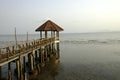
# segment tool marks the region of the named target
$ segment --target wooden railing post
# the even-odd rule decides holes
[[[0,50],[0,60],[2,60],[2,56],[1,47]]]
[[[6,47],[7,59],[9,58],[9,53],[8,48],[10,47]]]
[[[11,66],[11,62],[9,62],[8,65],[8,80],[12,80],[12,71]]]

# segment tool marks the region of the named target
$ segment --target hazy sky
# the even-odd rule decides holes
[[[15,27],[17,28],[17,32],[18,34],[21,33],[26,34],[26,32],[33,33],[35,33],[35,29],[47,20],[49,19],[56,23],[63,28],[64,28],[64,32],[68,33],[69,32],[87,32],[106,31],[120,31],[120,0],[0,0],[0,34],[12,34],[14,33],[14,29]]]

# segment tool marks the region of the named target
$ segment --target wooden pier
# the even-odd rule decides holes
[[[40,38],[36,40],[29,42],[24,43],[26,44],[18,44],[15,46],[11,46],[3,48],[0,48],[0,80],[2,80],[2,66],[6,64],[8,64],[8,80],[13,80],[12,77],[13,73],[12,72],[12,68],[11,66],[13,62],[14,64],[15,62],[16,66],[15,70],[14,70],[17,76],[17,80],[27,80],[26,76],[27,72],[26,70],[27,68],[29,69],[29,73],[34,73],[35,68],[39,74],[41,67],[44,67],[46,62],[50,62],[49,61],[53,55],[55,57],[56,61],[59,61],[60,56],[59,49],[59,31],[63,31],[63,29],[59,27],[59,26],[52,22],[52,21],[49,20],[46,22],[38,28],[37,27],[36,31],[40,31]],[[48,35],[48,31],[50,32]],[[44,33],[44,34],[41,33],[45,32]],[[48,36],[49,35],[51,36]]]

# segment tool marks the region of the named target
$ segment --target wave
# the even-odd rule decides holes
[[[96,40],[92,39],[94,40],[63,40],[60,42],[64,44],[65,43],[68,44],[66,43],[77,44],[120,44],[120,40]]]
[[[103,40],[92,39],[86,40],[80,39],[82,40],[61,40],[61,43],[64,44],[120,44],[120,40],[118,39],[117,41],[116,39],[114,40],[111,39]],[[15,45],[15,41],[0,41],[0,47],[13,46]],[[23,44],[27,41],[18,41],[18,44]],[[31,41],[30,39],[29,43]]]

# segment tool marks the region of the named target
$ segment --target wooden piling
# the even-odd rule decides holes
[[[30,71],[33,71],[34,69],[33,62],[33,58],[32,53],[29,53],[28,56],[28,62],[29,60],[28,64],[29,62]]]
[[[0,80],[2,80],[2,66],[0,66]]]
[[[45,58],[44,53],[44,48],[42,48],[41,51],[41,67],[44,67],[45,65],[44,60],[45,60],[44,56]]]
[[[16,61],[16,63],[17,75],[17,79],[20,80],[21,80],[21,76],[20,67],[20,62],[18,58]]]
[[[11,66],[11,62],[9,62],[8,65],[8,80],[12,80],[12,71]]]
[[[35,60],[36,62],[38,57],[37,53],[37,49],[35,52]]]
[[[25,55],[23,58],[23,80],[26,80],[26,64]]]
[[[39,57],[38,55],[39,61],[37,62],[41,63],[41,46],[38,50],[38,51]]]
[[[47,46],[44,47],[44,52],[45,56],[44,56],[46,61],[47,57]]]
[[[2,59],[2,54],[1,53],[2,53],[0,48],[0,59],[1,61]]]
[[[49,45],[46,45],[46,52],[47,60],[45,61],[49,62]]]
[[[57,43],[57,55],[58,55],[57,57],[59,60],[60,56],[60,52],[59,43]]]

